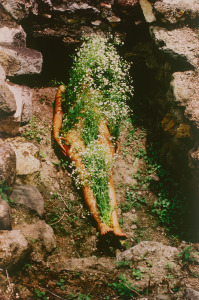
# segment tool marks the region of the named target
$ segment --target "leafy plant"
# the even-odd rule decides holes
[[[65,280],[64,279],[60,279],[59,282],[55,283],[60,287],[61,290],[65,290]]]
[[[48,300],[48,297],[47,297],[45,292],[41,291],[39,291],[39,290],[35,288],[35,292],[38,298],[40,298],[44,300]]]
[[[110,286],[114,288],[119,294],[121,296],[128,297],[132,297],[140,293],[140,291],[136,285],[134,286],[132,286],[130,282],[128,280],[124,275],[120,275],[119,278],[119,282],[110,284]]]
[[[136,280],[140,280],[143,275],[144,274],[140,271],[142,270],[136,269],[132,269],[132,273]]]
[[[191,246],[187,246],[186,248],[182,250],[183,251],[179,253],[178,256],[181,257],[184,268],[185,267],[196,262],[196,258],[192,255],[193,251],[194,251]]]
[[[122,268],[129,268],[130,266],[130,261],[118,261],[120,262],[116,262],[116,267],[117,269]]]

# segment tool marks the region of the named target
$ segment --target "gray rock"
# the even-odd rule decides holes
[[[11,230],[12,228],[11,219],[11,215],[10,208],[7,202],[5,201],[0,197],[0,230]]]
[[[32,113],[32,92],[30,88],[26,86],[20,86],[16,84],[10,83],[8,83],[8,87],[10,90],[14,95],[16,101],[17,107],[17,113],[15,114],[15,118],[19,118],[20,122],[24,123],[29,121],[31,117]]]
[[[15,153],[13,149],[8,143],[0,142],[0,182],[2,186],[5,186],[11,188],[5,193],[10,194],[11,194],[13,185],[14,185],[16,174],[16,157]]]
[[[3,116],[0,120],[0,132],[2,132],[6,133],[10,135],[16,135],[19,131],[20,126],[22,122],[27,122],[30,120],[32,109],[32,94],[31,89],[25,86],[21,86],[14,84],[7,82],[9,83],[5,83],[5,85],[10,93],[15,96],[14,97],[17,108],[16,111],[13,115],[5,116]],[[10,98],[11,102],[11,98],[8,97],[8,93],[5,98],[6,104]]]
[[[29,142],[27,142],[25,138],[21,137],[17,137],[15,138],[11,138],[7,140],[11,143],[14,150],[16,154],[16,173],[18,177],[22,179],[23,183],[29,183],[33,181],[35,177],[39,175],[40,171],[41,164],[39,160],[38,161],[39,153],[39,149],[33,144]]]
[[[185,291],[185,294],[186,300],[199,300],[199,291],[197,291],[191,288],[187,288]]]
[[[4,269],[8,269],[8,270],[16,268],[19,264],[24,262],[30,252],[30,245],[23,235],[20,231],[21,230],[10,230],[12,231],[0,232],[0,268]]]
[[[150,29],[151,35],[159,49],[163,52],[169,56],[174,60],[180,63],[188,64],[192,67],[197,68],[199,61],[198,55],[199,49],[198,37],[195,31],[187,27],[176,29],[169,31],[166,29],[156,26],[151,26]]]
[[[33,0],[28,1],[22,0],[1,0],[1,4],[6,11],[15,19],[20,21],[21,20],[28,17],[31,11],[35,14],[39,13],[38,12],[38,8],[37,1]]]
[[[11,76],[18,75],[22,75],[27,74],[25,75],[36,74],[40,74],[42,67],[43,60],[42,55],[41,53],[36,50],[30,49],[31,48],[21,47],[9,46],[1,45],[0,48],[0,63],[3,67],[4,68],[7,75]]]
[[[151,241],[144,241],[131,248],[123,252],[118,252],[116,258],[117,256],[117,261],[123,261],[121,260],[129,261],[133,260],[136,264],[137,268],[143,273],[143,275],[138,284],[139,288],[146,288],[150,279],[151,286],[161,283],[167,275],[168,271],[173,274],[174,278],[175,276],[180,277],[182,274],[181,266],[176,263],[175,260],[176,255],[179,253],[178,249],[174,247],[166,246],[160,243]],[[137,284],[135,280],[130,279],[133,284]]]
[[[6,114],[12,114],[16,112],[17,107],[15,98],[13,94],[10,90],[7,84],[5,83],[1,84],[0,85],[0,115],[1,117],[3,112],[4,116]]]
[[[39,219],[36,223],[30,224],[25,223],[21,225],[20,226],[20,230],[27,240],[31,243],[33,247],[33,251],[31,255],[33,260],[40,261],[46,253],[51,253],[56,247],[56,241],[54,233],[52,228],[43,221]]]
[[[22,204],[27,207],[32,209],[32,210],[36,211],[39,216],[42,217],[44,213],[44,200],[41,194],[38,190],[38,189],[30,185],[15,185],[13,191],[11,195],[11,198],[15,203]]]
[[[60,272],[63,270],[69,270],[74,271],[74,270],[82,272],[89,272],[90,275],[92,271],[93,272],[95,273],[102,272],[112,272],[115,268],[114,264],[111,264],[111,260],[108,258],[98,258],[94,257],[78,258],[70,258],[62,256],[63,257],[58,257],[54,259],[52,264],[49,260],[49,262],[51,269]]]
[[[179,72],[173,73],[172,78],[170,91],[168,94],[168,100],[173,102],[179,106],[181,106],[185,108],[185,114],[186,118],[190,120],[194,123],[197,128],[199,128],[199,108],[198,104],[199,86],[199,75],[197,74],[193,71],[187,71],[185,72]]]
[[[6,26],[0,27],[0,43],[8,44],[12,44],[16,46],[25,46],[26,42],[26,34],[21,26],[20,25],[16,27],[10,27]]]
[[[181,22],[194,20],[195,18],[199,16],[199,5],[198,1],[194,0],[188,0],[190,1],[184,0],[179,0],[175,1],[171,0],[160,0],[162,1],[157,1],[154,5],[154,9],[155,13],[163,22],[167,22],[173,24],[175,24]]]

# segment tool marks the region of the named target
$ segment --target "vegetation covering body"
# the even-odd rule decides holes
[[[76,54],[70,76],[70,80],[66,90],[65,97],[62,99],[65,110],[61,131],[63,137],[75,128],[85,145],[85,149],[77,149],[83,160],[86,170],[80,172],[77,168],[71,172],[74,176],[77,187],[88,185],[92,188],[96,199],[102,222],[109,224],[110,220],[111,210],[110,201],[108,193],[108,178],[110,177],[114,158],[114,153],[111,154],[110,147],[99,142],[100,138],[99,127],[102,121],[107,125],[111,135],[111,142],[115,143],[119,134],[122,121],[127,117],[128,112],[127,99],[132,93],[131,82],[129,74],[129,66],[121,58],[117,52],[115,46],[109,42],[109,38],[97,36],[94,36],[84,39],[84,42]]]

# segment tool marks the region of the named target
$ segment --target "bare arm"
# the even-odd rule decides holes
[[[65,87],[66,86],[63,85],[59,86],[55,99],[55,112],[53,120],[53,135],[56,141],[61,148],[62,152],[66,155],[66,151],[62,143],[62,138],[59,136],[61,127],[62,125],[63,112],[62,109],[62,96],[65,92]]]

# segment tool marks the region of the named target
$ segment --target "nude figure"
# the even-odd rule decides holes
[[[84,151],[86,148],[85,144],[78,132],[77,127],[75,127],[67,133],[65,137],[60,136],[60,132],[63,120],[62,97],[65,93],[66,89],[64,85],[61,85],[58,89],[56,96],[55,103],[55,110],[53,122],[53,133],[54,137],[62,152],[65,156],[69,157],[75,166],[81,172],[85,172],[86,167],[78,150]],[[126,234],[122,232],[118,220],[117,209],[116,194],[114,189],[112,175],[112,170],[108,182],[109,191],[108,191],[110,202],[111,212],[111,216],[110,225],[105,224],[101,221],[100,214],[98,209],[97,204],[92,188],[88,185],[83,185],[82,188],[84,199],[92,215],[96,222],[99,231],[102,236],[106,235],[108,232],[112,232],[116,236],[120,238],[127,238]],[[99,123],[98,129],[100,136],[97,141],[99,145],[103,145],[109,148],[112,157],[115,153],[115,147],[111,141],[111,136],[105,120],[101,120]]]

